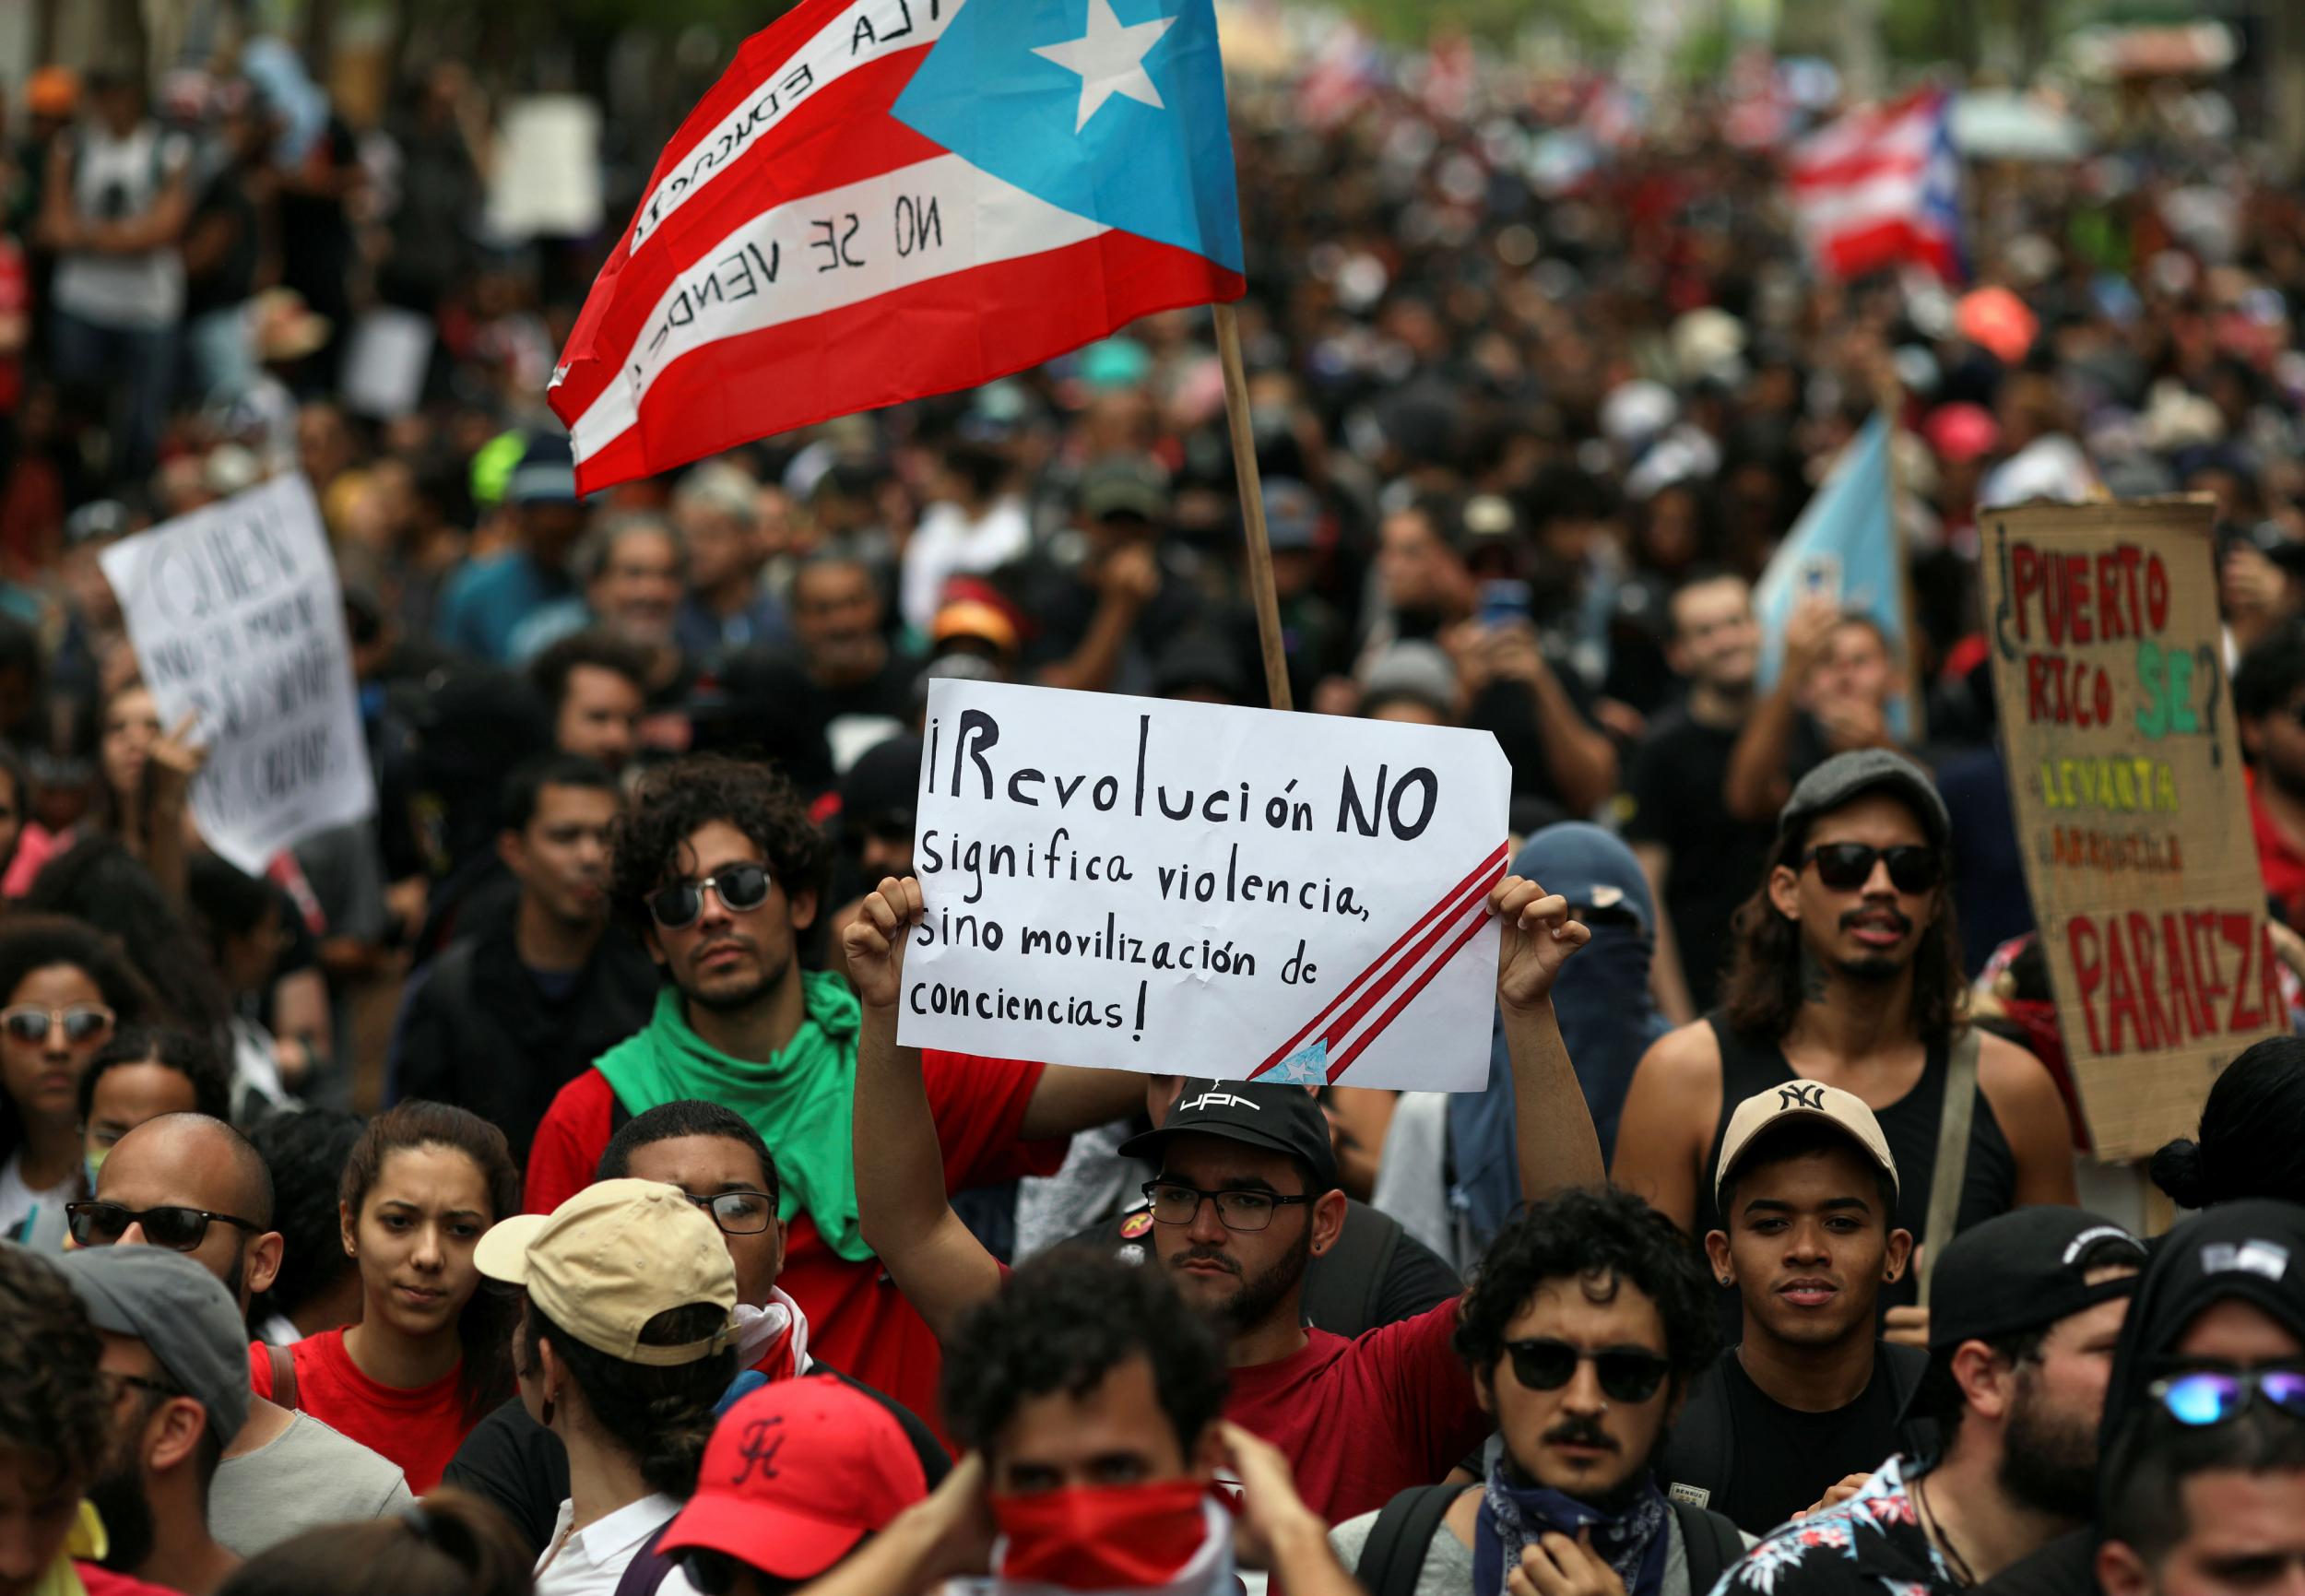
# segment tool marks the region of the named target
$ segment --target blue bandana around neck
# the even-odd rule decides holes
[[[1473,1541],[1475,1596],[1504,1596],[1507,1571],[1519,1564],[1523,1550],[1552,1531],[1573,1539],[1589,1525],[1592,1548],[1614,1570],[1630,1596],[1659,1596],[1670,1550],[1669,1506],[1652,1480],[1645,1480],[1640,1493],[1618,1515],[1606,1515],[1558,1491],[1542,1487],[1521,1487],[1512,1483],[1502,1457],[1495,1464],[1483,1493]]]

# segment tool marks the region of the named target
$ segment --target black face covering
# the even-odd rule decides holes
[[[2123,1420],[2147,1400],[2147,1387],[2165,1371],[2161,1365],[2192,1323],[2206,1307],[2235,1297],[2258,1306],[2305,1342],[2305,1206],[2267,1200],[2252,1200],[2217,1206],[2178,1226],[2154,1248],[2119,1338],[2099,1431],[2100,1457],[2109,1451]]]

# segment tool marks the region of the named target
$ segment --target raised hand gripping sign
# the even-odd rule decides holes
[[[920,779],[915,862],[927,912],[906,952],[898,1033],[904,1044],[1078,1065],[1242,1079],[1474,1091],[1487,1081],[1498,946],[1484,902],[1507,865],[1508,763],[1488,733],[946,680],[932,684]]]

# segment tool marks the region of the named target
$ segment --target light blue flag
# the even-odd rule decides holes
[[[1755,609],[1765,634],[1759,680],[1764,692],[1775,686],[1781,668],[1785,628],[1796,606],[1812,592],[1835,599],[1843,612],[1866,615],[1880,626],[1900,668],[1909,668],[1909,653],[1898,539],[1891,519],[1888,467],[1889,428],[1877,412],[1848,444],[1777,550],[1754,591]],[[1908,699],[1900,697],[1887,708],[1888,727],[1902,739],[1914,731]]]

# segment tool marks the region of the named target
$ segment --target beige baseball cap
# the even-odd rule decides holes
[[[1732,1117],[1722,1144],[1715,1173],[1715,1203],[1720,1207],[1727,1179],[1742,1153],[1758,1135],[1781,1124],[1803,1119],[1829,1123],[1849,1136],[1887,1174],[1893,1188],[1901,1190],[1896,1163],[1874,1111],[1855,1094],[1820,1082],[1797,1079],[1762,1091],[1740,1102]]]
[[[525,1287],[534,1304],[557,1326],[597,1352],[632,1363],[662,1366],[692,1363],[733,1343],[737,1286],[733,1262],[715,1223],[679,1188],[663,1183],[624,1178],[597,1182],[568,1199],[550,1215],[524,1214],[502,1220],[482,1236],[474,1254],[476,1267],[490,1278]],[[722,1329],[708,1338],[679,1345],[643,1344],[641,1330],[657,1314],[701,1302],[718,1306],[726,1317]]]

